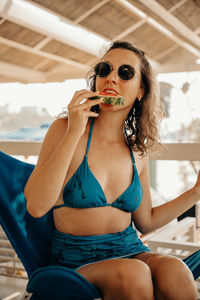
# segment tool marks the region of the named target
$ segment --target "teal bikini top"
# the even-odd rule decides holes
[[[63,199],[64,203],[60,205],[56,205],[53,207],[54,209],[62,207],[83,208],[103,207],[110,206],[120,209],[127,212],[132,212],[136,210],[139,206],[142,199],[143,193],[134,159],[133,153],[130,147],[130,151],[134,170],[132,182],[128,188],[112,203],[108,203],[106,197],[102,188],[98,181],[91,171],[88,164],[88,153],[90,145],[92,134],[94,122],[94,118],[92,118],[86,152],[85,156],[81,164],[77,170],[67,183],[64,188],[63,193]]]

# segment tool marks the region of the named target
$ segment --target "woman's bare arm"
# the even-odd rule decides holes
[[[80,138],[79,136],[71,135],[67,133],[67,119],[57,119],[51,126],[45,138],[39,155],[38,162],[35,168],[26,185],[25,190],[25,195],[27,202],[27,209],[32,216],[36,217],[40,217],[43,215],[54,205],[58,198],[70,163],[74,153],[75,149]]]
[[[191,208],[200,198],[200,173],[199,173],[196,184],[193,187],[176,198],[166,203],[156,207],[152,208],[152,203],[150,191],[148,159],[144,157],[144,167],[140,177],[140,181],[142,185],[143,189],[143,198],[140,206],[137,211],[133,213],[133,218],[136,226],[141,233],[147,233],[155,230],[165,225],[171,221],[179,216],[187,210]]]
[[[42,146],[37,164],[25,187],[25,195],[27,202],[27,209],[32,216],[36,217],[40,217],[50,210],[59,198],[66,175],[77,145],[86,128],[89,117],[96,117],[99,115],[94,112],[90,111],[91,107],[102,102],[102,99],[92,100],[87,100],[82,104],[83,100],[88,98],[91,96],[96,96],[97,92],[93,92],[85,90],[80,90],[75,93],[68,107],[69,112],[68,119],[59,119],[54,122],[48,131]]]

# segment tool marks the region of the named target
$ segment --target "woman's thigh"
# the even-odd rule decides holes
[[[113,296],[107,298],[111,299],[128,299],[132,299],[131,295],[136,295],[138,292],[138,298],[133,298],[136,299],[154,299],[153,292],[153,286],[150,268],[143,262],[136,259],[122,258],[120,259],[112,259],[98,262],[94,263],[84,266],[77,270],[78,274],[79,273],[96,286],[100,289],[103,295],[111,294]],[[143,294],[147,294],[147,297],[142,297]],[[119,293],[121,295],[119,298]]]
[[[161,254],[155,253],[142,253],[135,256],[133,258],[140,260],[149,266],[151,270],[153,282],[154,283],[155,295],[161,295],[155,299],[162,299],[192,299],[190,300],[196,299],[196,285],[191,272],[184,262],[177,258],[170,255]]]

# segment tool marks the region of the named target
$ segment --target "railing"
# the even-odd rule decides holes
[[[0,227],[0,275],[6,276],[13,277],[27,278],[27,275],[21,262],[17,256],[17,255],[6,236],[1,226]]]
[[[181,160],[194,161],[199,161],[200,159],[200,143],[163,143],[162,145],[159,153],[153,152],[155,153],[150,154],[150,159],[155,160],[176,160],[183,161]],[[30,156],[28,155],[36,156],[38,155],[41,147],[42,142],[28,141],[0,141],[0,150],[8,154],[13,155],[19,155]]]

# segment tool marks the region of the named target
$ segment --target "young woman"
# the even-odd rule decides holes
[[[148,233],[166,224],[194,205],[200,198],[200,175],[192,188],[177,198],[161,206],[152,208],[149,179],[148,160],[148,152],[158,144],[158,125],[161,111],[152,77],[152,71],[144,53],[126,42],[117,42],[112,44],[98,64],[94,67],[94,74],[90,78],[91,90],[80,90],[75,93],[68,107],[68,118],[58,118],[50,128],[44,140],[37,164],[25,188],[25,194],[27,201],[27,208],[31,215],[37,218],[42,216],[53,207],[54,211],[55,231],[52,240],[52,253],[51,264],[61,264],[77,271],[100,289],[105,300],[151,300],[155,299],[164,300],[197,300],[197,294],[195,285],[192,275],[186,265],[180,260],[171,256],[152,253],[140,240],[132,226],[132,220],[139,232]],[[98,91],[124,97],[124,105],[105,104],[102,99],[89,99],[99,95]]]

